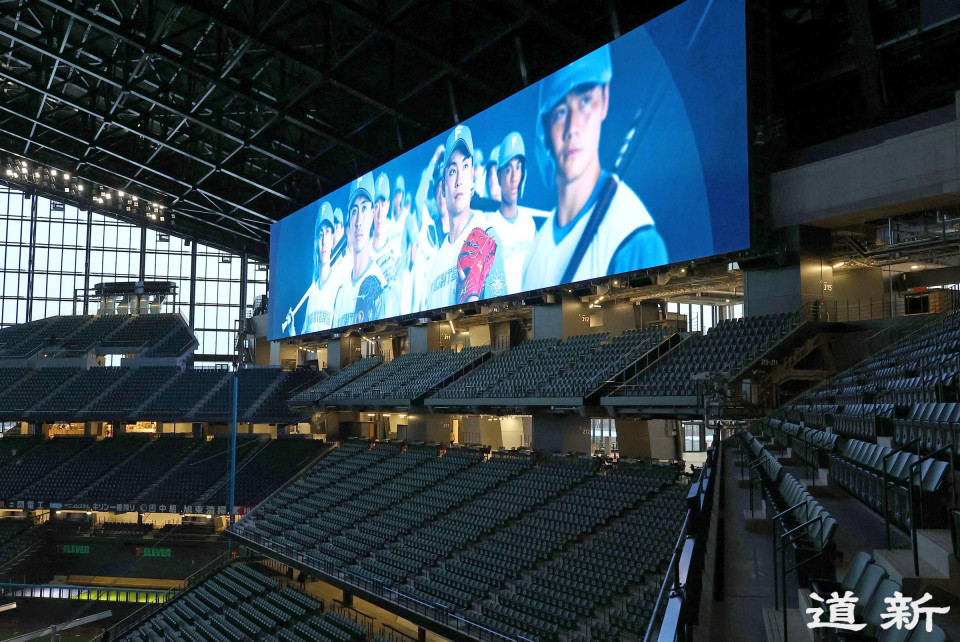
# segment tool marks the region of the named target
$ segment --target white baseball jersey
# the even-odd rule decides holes
[[[433,258],[425,285],[424,300],[424,310],[456,305],[458,301],[457,293],[458,279],[458,261],[464,242],[472,230],[478,227],[485,230],[493,227],[483,212],[474,211],[456,239],[452,240],[447,236]],[[487,277],[482,299],[506,295],[506,283],[500,255],[501,241],[497,240],[498,250],[494,265]]]
[[[523,290],[527,291],[559,285],[569,262],[592,213],[607,174],[602,174],[593,193],[585,206],[575,219],[562,228],[556,226],[556,209],[551,212],[547,220],[537,233],[527,259],[523,281]],[[626,184],[620,183],[593,240],[588,247],[570,283],[606,276],[614,254],[625,240],[641,227],[653,227],[654,221],[637,195]],[[647,266],[638,265],[635,269]]]
[[[312,283],[308,291],[308,298],[306,303],[304,324],[301,332],[302,334],[326,330],[333,327],[334,315],[334,305],[337,292],[342,282],[342,275],[339,270],[332,269],[326,280],[319,287],[316,282]]]
[[[522,282],[526,259],[536,234],[536,229],[533,218],[533,211],[542,217],[544,212],[518,205],[516,216],[511,220],[505,218],[499,211],[490,215],[492,224],[502,242],[503,246],[497,250],[503,252],[504,264],[506,274],[508,294],[514,294],[522,291]]]
[[[368,276],[373,275],[380,281],[382,287],[386,288],[386,281],[377,263],[371,258],[367,267],[358,279],[352,279],[352,272],[348,269],[345,273],[343,282],[337,294],[334,309],[335,327],[353,325],[356,312],[357,296],[361,285]]]
[[[378,249],[373,246],[373,240],[371,240],[371,253],[381,270],[388,283],[392,285],[400,266],[398,264],[401,258],[401,253],[399,240],[395,237],[388,237],[384,245]]]

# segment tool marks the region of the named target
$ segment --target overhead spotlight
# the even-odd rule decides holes
[[[922,266],[918,265],[911,265],[910,268],[911,270],[915,270],[920,268]]]
[[[63,179],[68,181],[69,179],[70,181],[70,174],[68,173],[64,173],[63,175]]]
[[[50,174],[52,177],[56,177],[58,174],[57,170],[53,169],[50,170]]]
[[[834,269],[837,269],[844,266],[845,264],[845,262],[843,260],[832,265],[833,270]]]

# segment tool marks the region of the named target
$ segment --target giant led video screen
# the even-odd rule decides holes
[[[744,0],[690,0],[458,125],[274,224],[271,229],[269,339],[278,339],[588,280],[749,247],[748,174]]]

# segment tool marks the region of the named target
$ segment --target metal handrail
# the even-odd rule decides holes
[[[950,468],[954,497],[956,489],[955,486],[954,445],[952,442],[924,456],[911,464],[909,468],[908,483],[908,501],[911,520],[910,523],[912,549],[914,562],[915,574],[919,577],[919,557],[917,531],[917,521],[915,512],[913,498],[914,488],[913,477],[919,470],[919,466],[926,461],[933,459],[935,455],[945,450],[949,450],[950,456]],[[922,489],[921,485],[922,479],[918,478],[917,488],[920,489],[919,497],[921,502],[921,518],[922,516]]]
[[[891,548],[890,523],[888,500],[888,484],[887,461],[889,458],[907,450],[911,446],[919,443],[920,439],[918,438],[909,442],[900,448],[892,451],[883,456],[881,473],[882,475],[882,500],[883,514],[885,522],[886,539],[887,549]],[[918,447],[918,457],[919,455],[919,445]]]

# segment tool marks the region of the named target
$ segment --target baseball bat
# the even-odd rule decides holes
[[[302,297],[297,305],[292,312],[292,316],[295,316],[304,303],[307,299],[310,293],[309,287]],[[282,325],[282,331],[285,332],[289,324],[289,320],[285,320]]]

